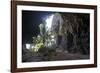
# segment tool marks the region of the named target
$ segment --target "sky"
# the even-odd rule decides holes
[[[44,11],[31,11],[23,10],[22,13],[22,44],[31,43],[32,43],[33,40],[32,37],[36,36],[40,33],[39,26],[42,22],[43,24],[43,21],[46,21],[48,17],[49,17],[53,14],[57,12],[52,12],[48,11],[50,12]],[[89,24],[90,23],[86,22],[88,18],[86,20],[86,17],[84,18],[85,15],[83,14],[79,14],[78,12],[78,17],[79,15],[82,19],[83,17],[83,20],[85,24]],[[67,13],[63,13],[61,14],[65,14]]]
[[[42,20],[46,20],[48,16],[52,15],[53,12],[49,12],[39,11],[22,11],[22,42],[24,43],[28,42],[26,43],[32,43],[32,37],[37,36],[39,34],[40,30],[39,29],[39,25],[44,21]]]

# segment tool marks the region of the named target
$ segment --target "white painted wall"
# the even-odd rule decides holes
[[[10,0],[0,0],[0,73],[10,73],[10,28],[11,30],[10,25]],[[99,58],[100,54],[100,49],[99,42],[100,44],[100,40],[99,36],[100,38],[100,32],[99,34],[100,30],[100,20],[98,21],[98,67],[96,68],[91,68],[77,69],[61,70],[49,71],[35,72],[33,73],[98,73],[100,72],[100,56]],[[32,1],[36,1],[49,2],[64,3],[80,4],[96,5],[98,5],[98,14],[99,12],[98,16],[98,19],[99,19],[100,19],[100,5],[100,0],[30,0]],[[34,72],[30,72],[31,73],[32,73]]]

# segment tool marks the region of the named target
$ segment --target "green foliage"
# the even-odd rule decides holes
[[[44,47],[43,40],[40,36],[36,37],[33,37],[33,46],[34,47],[30,48],[30,51],[34,52],[38,52],[40,48]]]

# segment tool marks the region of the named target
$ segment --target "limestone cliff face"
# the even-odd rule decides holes
[[[52,31],[54,34],[56,38],[56,42],[58,43],[56,43],[58,47],[59,48],[63,50],[67,50],[69,52],[76,52],[84,54],[89,54],[89,47],[90,49],[89,44],[89,34],[90,36],[89,31],[90,33],[89,28],[89,14],[69,13],[55,13],[54,16],[52,24]]]

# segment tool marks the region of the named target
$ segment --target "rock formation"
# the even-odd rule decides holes
[[[56,44],[59,49],[66,50],[69,52],[76,53],[74,52],[78,52],[84,54],[89,54],[89,15],[87,14],[76,14],[72,13],[74,14],[68,13],[55,13],[53,18],[52,27],[52,31],[53,35],[57,38],[55,38],[57,43]]]

